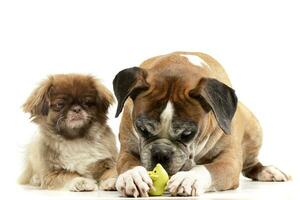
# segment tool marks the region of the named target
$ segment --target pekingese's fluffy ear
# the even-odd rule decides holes
[[[39,116],[47,115],[48,113],[49,108],[48,93],[51,87],[53,78],[54,77],[50,76],[46,80],[42,81],[39,85],[32,93],[23,105],[23,111],[31,114],[31,118],[35,119],[38,115]]]
[[[101,107],[103,112],[106,114],[108,110],[109,106],[115,102],[114,98],[111,92],[97,79],[93,77],[94,86],[96,89],[97,90],[100,101]]]

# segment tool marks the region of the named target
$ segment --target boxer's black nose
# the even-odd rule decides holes
[[[159,163],[163,165],[167,165],[170,161],[173,154],[174,153],[171,146],[159,144],[155,144],[152,146],[151,153],[152,157],[152,161],[155,163]]]

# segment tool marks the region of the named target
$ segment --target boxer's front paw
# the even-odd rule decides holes
[[[170,192],[172,196],[198,196],[202,193],[209,191],[209,189],[211,185],[211,177],[209,171],[203,166],[197,166],[188,171],[183,171],[179,172],[172,176],[168,183],[167,188],[169,192]]]
[[[148,193],[150,189],[153,185],[153,183],[147,172],[145,168],[141,166],[137,166],[132,169],[129,170],[120,175],[119,176],[116,183],[116,187],[118,191],[122,193],[122,195],[127,196],[139,197],[138,196],[144,197],[148,197]]]

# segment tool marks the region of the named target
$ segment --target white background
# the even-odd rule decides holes
[[[1,155],[0,159],[1,187],[15,195],[16,181],[22,167],[24,146],[28,143],[36,130],[36,126],[29,121],[28,116],[22,112],[21,105],[40,81],[50,74],[71,72],[92,74],[100,78],[107,87],[112,90],[112,81],[116,73],[121,69],[138,65],[149,57],[174,51],[199,51],[208,53],[217,59],[227,70],[239,98],[257,115],[264,129],[264,142],[260,157],[265,164],[273,164],[292,175],[296,179],[299,168],[299,103],[300,31],[299,27],[300,9],[297,1],[252,1],[231,0],[223,1],[156,0],[146,1],[139,0],[101,1],[65,1],[61,0],[41,1],[20,1],[8,0],[0,2],[0,103],[1,107],[0,114],[1,137],[0,141]],[[114,119],[115,105],[111,108],[109,124],[117,135],[119,119]]]

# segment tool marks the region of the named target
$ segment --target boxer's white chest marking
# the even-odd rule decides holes
[[[209,68],[209,65],[200,57],[196,55],[181,54],[181,56],[182,56],[188,59],[188,61],[194,65],[205,68],[205,67]]]
[[[169,130],[171,127],[172,120],[174,113],[174,108],[172,102],[168,101],[168,102],[165,108],[161,114],[160,116],[162,129],[162,132],[165,133],[169,132]]]

